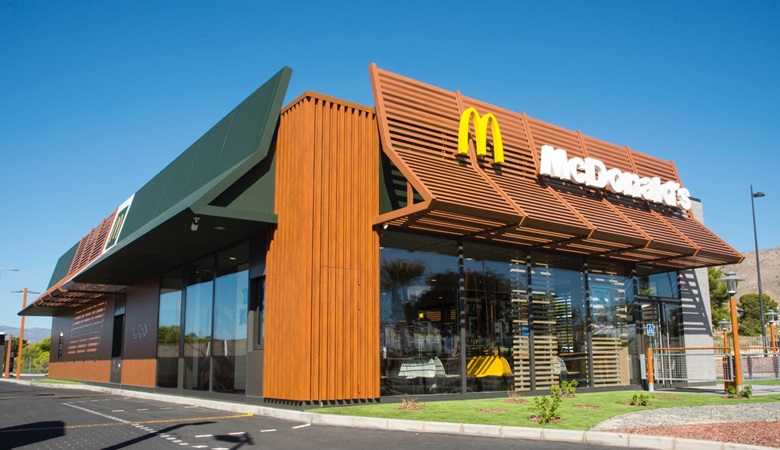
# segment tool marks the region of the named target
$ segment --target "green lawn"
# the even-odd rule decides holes
[[[759,385],[780,385],[780,380],[743,380],[743,384],[746,385],[752,384]],[[721,382],[717,384],[721,386],[724,384]]]
[[[41,378],[43,379],[35,379],[31,380],[32,382],[36,383],[61,384],[66,384],[83,385],[84,383],[82,382],[69,380],[57,379]]]
[[[560,410],[562,421],[558,423],[542,424],[529,420],[532,415],[533,397],[521,397],[529,402],[520,404],[507,402],[507,398],[425,402],[424,399],[417,398],[417,403],[424,406],[422,410],[411,410],[399,409],[400,403],[311,409],[307,411],[314,413],[431,421],[511,426],[554,428],[561,429],[587,430],[602,421],[617,415],[648,409],[685,406],[724,405],[741,404],[753,402],[780,402],[780,394],[755,396],[749,399],[730,399],[711,394],[653,393],[650,399],[651,406],[643,407],[624,404],[630,401],[635,394],[644,394],[640,390],[578,394],[573,398],[563,398]]]

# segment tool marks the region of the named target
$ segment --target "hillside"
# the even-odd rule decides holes
[[[766,249],[760,250],[759,255],[761,270],[761,275],[762,287],[764,294],[768,294],[773,300],[780,300],[780,246],[773,249]],[[758,293],[758,289],[755,252],[746,252],[742,254],[746,257],[741,264],[722,266],[723,272],[733,271],[746,280],[739,284],[737,291],[737,297],[750,292]]]
[[[47,337],[50,337],[51,333],[50,329],[46,328],[30,327],[32,328],[25,327],[25,333],[24,337],[25,341],[31,343],[38,342]],[[15,327],[3,325],[0,325],[0,333],[4,333],[7,335],[12,335],[17,338],[19,334],[19,327]]]

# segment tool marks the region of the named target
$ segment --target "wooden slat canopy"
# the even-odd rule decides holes
[[[582,255],[597,256],[671,269],[699,267],[739,262],[742,256],[701,224],[689,212],[538,175],[542,145],[566,149],[569,157],[594,158],[622,171],[681,184],[674,164],[624,147],[606,142],[501,108],[380,69],[372,63],[370,71],[383,150],[408,183],[408,190],[415,193],[420,200],[379,216],[374,222],[415,232],[430,233]],[[496,165],[493,155],[477,156],[472,138],[468,156],[458,154],[458,134],[461,115],[469,108],[475,108],[481,115],[492,113],[499,124],[503,145],[504,162]],[[486,133],[492,142],[492,132],[489,126]],[[471,123],[470,136],[476,135]]]

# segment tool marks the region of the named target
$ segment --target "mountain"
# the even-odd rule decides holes
[[[761,281],[763,293],[769,295],[772,300],[780,301],[780,245],[776,248],[759,250],[759,255],[761,274]],[[755,252],[746,252],[741,254],[746,258],[739,264],[722,266],[724,273],[732,271],[746,280],[739,283],[737,290],[737,298],[747,293],[758,293],[756,262]]]
[[[29,343],[39,342],[43,339],[51,336],[51,329],[46,328],[30,327],[32,328],[25,327],[24,339]],[[0,325],[0,333],[4,333],[7,335],[11,334],[15,337],[19,336],[20,327],[14,327],[10,326]]]

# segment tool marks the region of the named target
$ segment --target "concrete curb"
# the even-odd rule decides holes
[[[431,422],[322,414],[305,412],[207,399],[111,388],[99,386],[34,383],[27,381],[0,378],[0,381],[43,388],[83,390],[106,393],[122,396],[194,406],[232,412],[250,414],[319,425],[425,433],[432,433],[512,439],[525,439],[560,442],[581,443],[630,448],[646,448],[662,450],[770,450],[774,447],[769,447],[711,441],[596,431],[564,430],[508,426],[500,426],[439,422]]]

